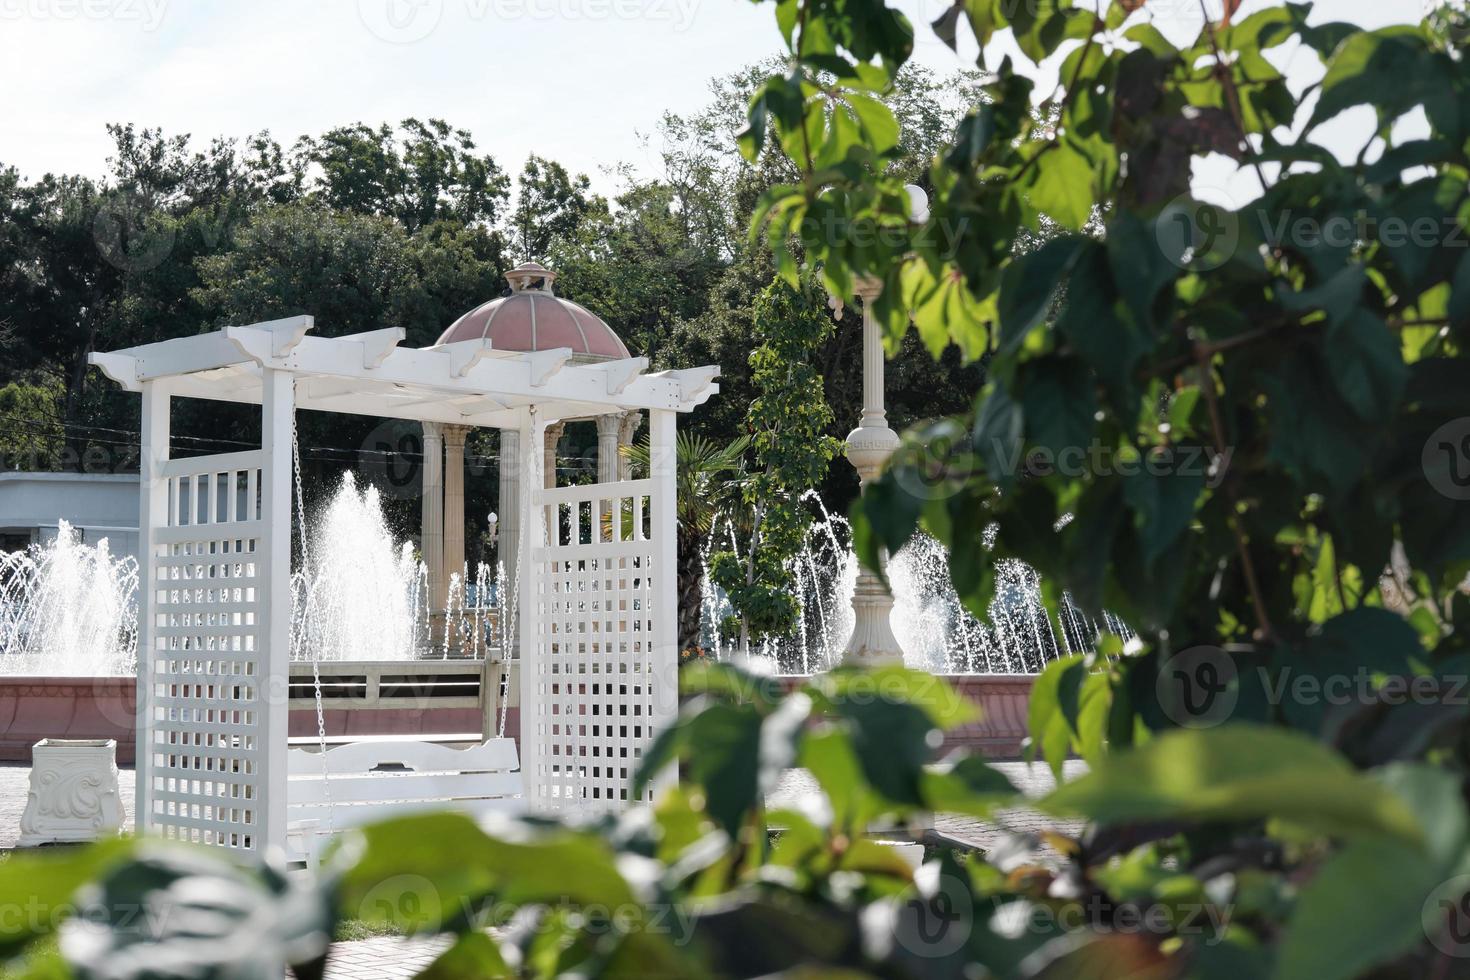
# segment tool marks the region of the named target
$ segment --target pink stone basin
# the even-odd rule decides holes
[[[136,680],[131,677],[11,677],[0,677],[0,762],[30,762],[32,745],[44,739],[116,739],[120,764],[132,764],[135,753],[136,709]],[[1030,675],[946,675],[945,680],[981,708],[982,721],[946,734],[943,750],[964,747],[991,757],[1015,757],[1026,737],[1029,699],[1034,677]],[[480,708],[419,703],[409,707],[369,710],[328,706],[323,714],[327,736],[481,732],[483,722]],[[289,715],[290,736],[316,736],[317,718],[313,707],[293,707]],[[509,736],[519,737],[519,707],[508,708],[505,730]],[[801,677],[782,677],[782,682],[794,688],[806,679]]]
[[[993,758],[1013,758],[1020,755],[1023,741],[1028,737],[1029,698],[1036,675],[1018,674],[957,674],[940,676],[961,694],[981,708],[981,721],[946,733],[939,753],[962,748]],[[779,678],[790,689],[800,686],[808,678],[797,675],[785,675]]]

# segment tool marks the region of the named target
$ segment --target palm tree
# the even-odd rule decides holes
[[[702,605],[701,586],[703,571],[701,553],[721,506],[730,498],[744,468],[744,457],[750,439],[743,436],[729,443],[719,444],[702,436],[680,432],[676,442],[678,644],[681,652],[697,645],[700,633]],[[622,450],[640,473],[649,471],[650,445],[646,437],[641,443]]]

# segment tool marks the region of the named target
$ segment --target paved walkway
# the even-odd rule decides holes
[[[412,977],[447,947],[447,939],[407,940],[397,937],[383,937],[334,944],[326,980],[399,980]],[[941,839],[967,848],[990,849],[1006,833],[1033,833],[1049,826],[1075,833],[1075,825],[1060,824],[1031,810],[1021,809],[1002,813],[995,823],[955,814],[937,814],[934,823],[934,834]],[[19,834],[19,823],[26,801],[30,770],[27,766],[0,764],[0,851],[15,848]],[[1055,785],[1045,765],[1030,766],[1020,762],[996,762],[996,767],[1002,769],[1028,797],[1041,796]],[[790,771],[771,800],[789,802],[795,797],[815,790],[815,783],[806,772]],[[127,816],[128,830],[132,828],[134,808],[134,770],[120,770],[119,789]],[[1066,773],[1069,778],[1085,770],[1081,762],[1068,762]]]

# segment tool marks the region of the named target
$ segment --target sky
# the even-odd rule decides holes
[[[709,102],[709,81],[779,51],[772,3],[720,0],[0,0],[0,162],[33,179],[48,171],[100,175],[110,145],[104,124],[124,121],[192,134],[200,144],[217,135],[242,136],[268,129],[283,145],[341,124],[437,117],[473,132],[480,146],[514,174],[533,151],[588,174],[601,191],[616,190],[611,165],[625,162],[647,176],[658,170],[657,123],[664,111],[693,112]],[[948,5],[944,0],[897,0],[916,25],[916,61],[944,73],[973,63],[973,43],[957,57],[926,26]],[[1321,0],[1313,19],[1348,20],[1371,27],[1418,17],[1422,0]],[[1148,6],[1161,30],[1177,42],[1193,37],[1201,24],[1199,0],[1150,0]],[[1289,50],[1274,55],[1295,85],[1315,80],[1309,55]],[[1246,0],[1239,17],[1266,4],[1266,0]],[[1199,181],[1217,180],[1206,165]]]

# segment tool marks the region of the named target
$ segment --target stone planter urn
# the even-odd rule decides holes
[[[19,846],[28,847],[51,843],[72,843],[92,841],[121,833],[124,816],[119,790],[115,739],[43,739],[33,746],[29,793],[26,807],[21,819]]]

